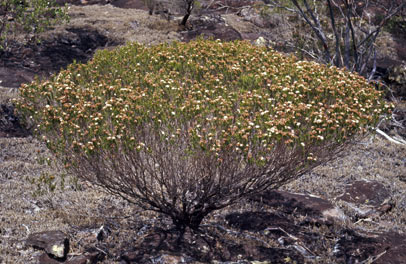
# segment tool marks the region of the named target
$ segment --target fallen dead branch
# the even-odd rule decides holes
[[[406,141],[402,139],[398,138],[394,139],[396,138],[391,137],[384,132],[378,128],[377,127],[376,132],[391,142],[397,144],[401,145],[405,145],[406,147]]]

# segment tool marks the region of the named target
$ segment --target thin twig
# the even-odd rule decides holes
[[[106,256],[110,255],[108,253],[101,249],[97,247],[94,248],[101,252],[105,254]]]
[[[370,264],[376,261],[380,258],[385,254],[387,253],[387,250],[384,251],[375,256],[372,256],[365,260],[359,263],[362,264]]]
[[[28,226],[24,224],[21,225],[24,226],[26,229],[28,234],[30,234],[30,230]]]

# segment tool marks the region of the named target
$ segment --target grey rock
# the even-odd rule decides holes
[[[47,231],[31,234],[26,241],[26,246],[31,246],[35,248],[43,249],[46,253],[55,258],[62,259],[66,258],[67,254],[69,251],[69,241],[67,237],[63,232],[59,231]]]
[[[390,192],[383,184],[376,181],[361,180],[355,181],[347,185],[345,191],[341,196],[337,197],[338,200],[341,200],[359,205],[364,204],[374,206],[379,206],[390,196]]]
[[[248,21],[260,28],[274,28],[279,26],[284,23],[283,20],[282,15],[281,15],[276,12],[272,13],[262,12],[258,9],[250,6],[251,7],[246,7],[241,9],[237,14],[238,16],[242,17],[243,20]]]
[[[270,204],[276,204],[281,203],[296,210],[301,210],[309,216],[313,215],[312,216],[327,220],[327,219],[340,220],[345,220],[346,218],[345,214],[338,207],[334,205],[330,202],[318,196],[309,194],[292,193],[284,191],[274,191],[269,193],[269,194],[266,198]]]
[[[376,181],[360,180],[359,181],[355,181],[347,185],[344,193],[336,198],[336,200],[345,202],[356,214],[359,218],[372,217],[384,214],[390,211],[393,206],[390,201],[390,192],[383,184]]]

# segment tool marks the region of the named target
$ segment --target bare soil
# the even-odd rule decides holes
[[[41,44],[17,46],[12,52],[1,57],[0,72],[0,263],[38,263],[47,258],[43,252],[24,245],[28,235],[37,232],[51,230],[60,230],[66,233],[71,243],[68,259],[87,253],[96,253],[95,262],[102,263],[362,263],[406,263],[406,146],[395,144],[376,135],[372,135],[354,144],[336,159],[284,187],[287,196],[271,191],[259,197],[252,197],[232,207],[215,212],[204,221],[200,233],[185,232],[183,240],[179,240],[179,233],[173,230],[169,219],[133,206],[119,198],[108,195],[102,190],[66,173],[57,163],[42,143],[33,138],[19,123],[12,110],[11,99],[17,96],[17,87],[22,83],[31,81],[36,75],[45,78],[75,60],[86,62],[97,49],[113,47],[129,41],[136,41],[150,45],[166,41],[189,40],[201,34],[226,39],[254,39],[264,34],[264,30],[228,10],[191,18],[191,28],[187,30],[178,27],[176,21],[166,21],[157,16],[149,16],[140,0],[97,1],[100,5],[93,5],[95,1],[80,1],[72,0],[70,8],[71,22],[66,25],[59,25],[42,36]],[[379,202],[354,205],[340,198],[347,193],[351,184],[361,180],[378,183],[383,188]],[[296,193],[317,196],[323,206],[332,206],[342,210],[344,217],[326,218],[317,210],[309,209],[310,204],[300,201]],[[403,129],[387,123],[383,129],[391,135],[405,136]],[[405,105],[399,101],[396,119],[405,125]],[[266,33],[281,32],[279,28],[270,28]],[[283,39],[273,36],[282,45]],[[101,226],[105,235],[99,237]],[[374,190],[369,190],[365,195],[374,194]]]

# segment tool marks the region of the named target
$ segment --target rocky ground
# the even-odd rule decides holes
[[[35,139],[19,123],[13,112],[11,99],[17,96],[19,85],[39,75],[43,78],[76,60],[86,62],[98,48],[110,48],[128,41],[137,41],[151,45],[164,41],[187,41],[202,34],[226,40],[245,39],[271,45],[288,53],[289,32],[286,27],[286,18],[276,16],[269,20],[264,20],[253,12],[250,1],[218,1],[207,10],[203,8],[200,16],[193,16],[187,29],[177,26],[176,16],[170,22],[159,16],[150,16],[140,0],[101,1],[97,0],[81,1],[72,0],[69,12],[72,18],[69,24],[57,26],[43,35],[41,44],[18,46],[12,51],[1,56],[0,67],[0,263],[308,263],[406,263],[406,145],[399,144],[405,138],[406,114],[404,82],[400,79],[387,77],[392,83],[397,106],[392,121],[381,125],[381,129],[398,143],[378,135],[372,135],[352,145],[335,160],[318,168],[311,173],[277,191],[270,191],[258,197],[251,197],[232,207],[214,213],[204,221],[200,234],[186,232],[183,241],[178,240],[179,234],[172,230],[169,220],[159,215],[141,210],[105,193],[96,187],[81,181],[61,169],[43,145]],[[385,32],[381,41],[387,47],[380,57],[384,71],[389,72],[402,68],[402,47],[396,39],[402,39],[401,33],[391,38],[391,32]]]

